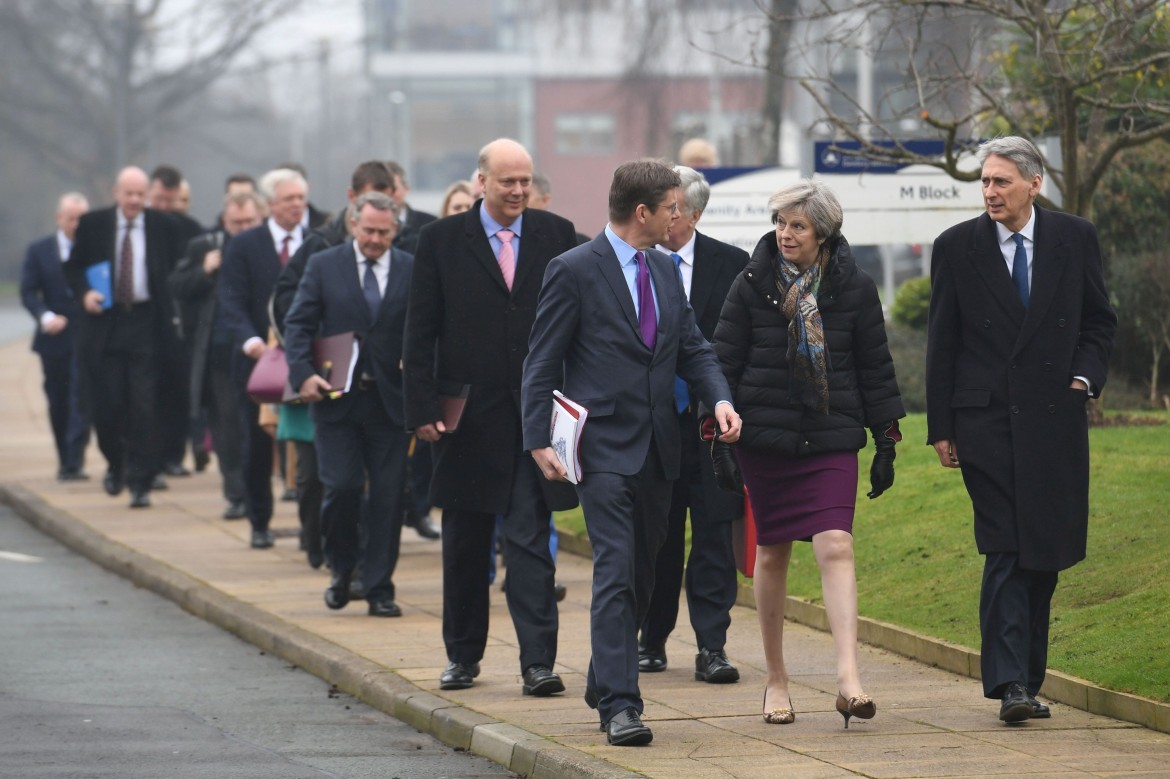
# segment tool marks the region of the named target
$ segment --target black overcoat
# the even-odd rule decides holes
[[[481,221],[481,200],[468,211],[431,222],[421,229],[411,286],[404,353],[404,388],[407,426],[410,430],[441,419],[439,395],[456,395],[464,384],[471,388],[459,429],[433,444],[434,473],[431,485],[431,503],[442,508],[501,514],[507,510],[517,453],[522,451],[521,418],[521,377],[542,282],[549,260],[577,246],[573,223],[548,211],[529,209],[524,212],[513,286],[509,293]],[[576,505],[576,493],[568,483],[555,483],[540,479],[550,510],[563,510]]]
[[[1036,208],[1030,306],[1023,308],[998,242],[996,225],[986,214],[948,229],[934,243],[927,362],[928,442],[954,440],[963,477],[974,507],[976,543],[980,552],[1017,552],[1021,569],[1057,571],[1069,568],[1086,556],[1089,468],[1086,392],[1069,388],[1074,376],[1087,378],[1095,394],[1103,388],[1117,320],[1106,293],[1096,229],[1080,217]]]

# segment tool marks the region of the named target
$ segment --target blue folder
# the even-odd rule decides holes
[[[113,299],[111,283],[111,263],[107,260],[89,266],[86,271],[87,283],[91,289],[100,293],[104,296],[101,306],[104,309],[110,309],[113,305]]]

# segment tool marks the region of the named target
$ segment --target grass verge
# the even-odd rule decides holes
[[[1091,430],[1091,497],[1088,559],[1061,575],[1054,602],[1049,666],[1111,689],[1170,702],[1170,653],[1166,652],[1170,605],[1170,528],[1166,505],[1170,495],[1170,425],[1097,427]],[[978,593],[983,563],[974,546],[971,506],[959,472],[941,469],[932,448],[925,446],[925,416],[915,413],[902,422],[904,442],[898,449],[896,486],[876,501],[865,498],[867,479],[860,485],[854,531],[860,610],[862,615],[978,649]],[[795,545],[789,580],[789,594],[821,603],[820,577],[808,543]],[[585,532],[580,510],[557,515],[558,525],[575,532]],[[1153,411],[1150,415],[1170,423],[1170,414]],[[862,474],[868,473],[868,454],[862,453]]]

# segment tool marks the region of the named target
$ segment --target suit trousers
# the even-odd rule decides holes
[[[241,375],[240,367],[236,369],[237,402],[244,436],[243,457],[243,472],[245,492],[245,502],[252,530],[263,531],[268,529],[273,511],[274,501],[272,483],[274,453],[273,439],[259,424],[259,405],[248,397],[246,391],[247,377],[255,361],[240,357],[247,366]]]
[[[508,508],[500,525],[507,570],[506,599],[519,644],[521,672],[536,663],[552,668],[556,659],[559,622],[555,593],[555,566],[549,549],[550,513],[538,480],[544,478],[529,454],[519,451],[514,454],[515,461]],[[492,540],[496,522],[494,513],[444,509],[442,521],[443,592],[443,635],[449,661],[471,664],[482,660],[488,637],[490,597],[489,570],[493,553]]]
[[[173,465],[182,464],[191,432],[190,409],[190,386],[191,364],[188,345],[178,339],[177,335],[169,334],[167,345],[160,353],[160,391],[156,413],[158,442],[156,448],[160,457],[160,464]]]
[[[341,399],[324,403],[345,403],[348,407],[340,419],[325,421],[315,419],[315,443],[319,478],[324,487],[321,514],[325,558],[334,574],[352,573],[361,559],[361,582],[369,603],[394,600],[395,592],[392,577],[398,559],[402,520],[402,492],[405,479],[408,438],[401,425],[391,420],[376,389],[367,390],[355,389]],[[368,486],[368,500],[364,512],[362,508],[362,495]]]
[[[594,565],[591,612],[591,657],[586,686],[597,694],[602,724],[629,707],[644,711],[639,686],[637,633],[647,614],[654,583],[656,557],[667,535],[667,518],[672,482],[665,479],[662,463],[652,440],[646,462],[637,475],[588,472],[577,487],[592,548]]]
[[[730,621],[730,610],[736,600],[738,583],[732,535],[733,521],[741,514],[742,498],[720,491],[715,481],[708,443],[700,440],[698,422],[690,409],[679,415],[681,442],[680,478],[673,484],[669,511],[667,537],[657,557],[653,590],[647,615],[641,629],[641,646],[661,651],[676,625],[680,591],[683,587],[686,525],[689,508],[691,529],[691,549],[685,565],[685,586],[690,621],[699,648],[715,651],[724,649]]]
[[[1038,694],[1045,677],[1049,635],[1050,602],[1058,580],[1058,572],[1025,570],[1018,567],[1018,554],[1005,552],[986,553],[980,604],[981,646],[981,671],[985,697],[996,699],[1001,697],[1007,685],[1016,682],[1023,683],[1032,695]]]
[[[150,303],[140,303],[129,309],[117,307],[108,310],[100,316],[111,317],[102,354],[86,358],[89,365],[90,411],[99,446],[112,472],[122,477],[132,490],[147,492],[158,470],[155,429],[155,407],[158,394],[159,374],[156,323]]]
[[[306,550],[310,553],[321,550],[323,542],[321,520],[321,513],[324,489],[320,480],[315,442],[296,440],[295,445],[297,456],[295,480],[297,491],[298,517]]]
[[[241,420],[239,392],[231,372],[232,349],[230,345],[211,345],[209,351],[203,397],[206,408],[216,457],[223,484],[223,495],[228,502],[246,502],[246,492],[243,472],[244,454],[244,428]]]
[[[83,467],[85,450],[89,440],[89,420],[82,410],[79,399],[80,383],[78,362],[70,352],[65,354],[41,355],[43,374],[43,388],[47,399],[49,416],[58,457],[59,471],[80,471]]]

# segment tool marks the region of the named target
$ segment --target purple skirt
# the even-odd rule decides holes
[[[834,452],[803,457],[793,457],[740,446],[735,451],[754,516],[758,545],[771,545],[794,541],[811,541],[813,535],[829,530],[841,530],[851,533],[855,509],[858,478],[858,456],[856,452]]]

